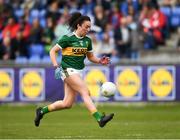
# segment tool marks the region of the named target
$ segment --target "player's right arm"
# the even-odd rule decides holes
[[[56,53],[61,50],[61,49],[57,43],[56,45],[54,45],[50,51],[50,57],[54,67],[59,67],[59,66],[56,59]]]

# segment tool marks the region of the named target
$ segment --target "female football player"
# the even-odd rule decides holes
[[[93,102],[90,96],[90,94],[87,86],[83,80],[81,76],[83,68],[84,68],[84,59],[87,57],[91,62],[104,65],[107,65],[110,61],[108,57],[106,57],[98,58],[93,55],[92,48],[91,39],[85,35],[90,31],[91,26],[91,22],[89,17],[87,16],[81,15],[81,13],[76,12],[75,14],[74,12],[68,22],[70,28],[72,32],[71,34],[65,35],[57,41],[56,45],[50,50],[50,57],[54,67],[55,67],[55,76],[56,80],[61,78],[64,82],[64,99],[62,100],[57,101],[47,106],[36,109],[35,126],[39,126],[40,122],[40,121],[45,114],[49,112],[65,109],[67,109],[71,108],[74,102],[77,95],[77,93],[79,93],[83,100],[85,105],[92,115],[97,121],[98,122],[100,127],[104,127],[106,123],[112,119],[114,115],[113,113],[108,115],[102,114],[98,111]],[[58,63],[56,59],[56,54],[58,51],[62,51],[62,60],[60,66]]]

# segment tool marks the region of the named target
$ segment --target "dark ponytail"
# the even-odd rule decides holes
[[[78,25],[83,25],[81,24],[85,21],[91,21],[89,17],[87,16],[85,16],[78,12],[74,12],[76,13],[72,13],[70,18],[68,22],[69,27],[71,31],[73,31],[77,29],[77,25],[80,24]]]

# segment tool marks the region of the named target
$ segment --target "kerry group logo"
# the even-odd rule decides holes
[[[0,69],[0,101],[13,101],[14,99],[14,84],[13,86],[14,82],[14,71],[11,69]]]
[[[91,97],[95,100],[99,100],[104,101],[102,100],[106,100],[108,99],[101,96],[100,95],[100,88],[103,83],[109,81],[109,69],[106,67],[92,67],[88,66],[90,67],[86,67],[84,73],[85,71],[84,78],[84,79],[87,85],[89,90],[90,90]]]
[[[154,66],[150,66],[148,69],[148,99],[151,100],[174,100],[175,98],[175,68],[172,66]]]
[[[44,69],[21,69],[20,72],[20,99],[23,101],[41,101],[45,99],[45,80],[44,76],[45,74]]]
[[[115,97],[116,100],[141,100],[142,98],[142,83],[141,85],[142,79],[142,71],[141,67],[137,66],[135,67],[116,67],[115,70],[115,75],[114,80],[115,78],[118,89],[119,93],[116,94]]]

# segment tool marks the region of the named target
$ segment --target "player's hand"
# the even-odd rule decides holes
[[[99,63],[103,65],[106,65],[110,63],[110,58],[105,56],[104,56],[101,58],[100,59]]]
[[[61,69],[62,68],[58,67],[55,69],[55,79],[60,79],[61,77]]]

